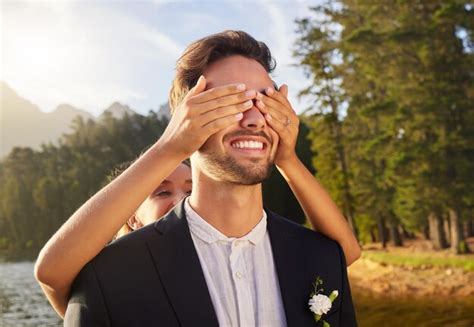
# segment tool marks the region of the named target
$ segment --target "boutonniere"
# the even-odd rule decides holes
[[[323,285],[323,281],[318,275],[313,284],[314,291],[310,295],[310,299],[308,303],[310,309],[314,314],[314,318],[317,323],[321,319],[322,315],[327,313],[331,309],[333,301],[337,298],[338,294],[338,290],[333,290],[329,296],[320,293],[325,291],[323,288],[318,288]],[[330,324],[323,320],[323,327],[330,327]]]

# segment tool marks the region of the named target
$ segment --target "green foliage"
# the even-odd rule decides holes
[[[472,255],[468,255],[456,257],[450,257],[434,256],[430,254],[415,253],[411,252],[406,254],[377,251],[364,251],[362,254],[362,258],[369,259],[376,262],[398,266],[418,268],[425,267],[455,268],[459,268],[469,272],[474,271],[474,261]]]
[[[155,113],[151,112],[147,116],[135,115],[117,119],[108,114],[100,121],[85,121],[79,116],[73,122],[73,131],[63,136],[58,145],[44,144],[39,152],[28,148],[14,148],[0,164],[0,249],[15,257],[21,253],[33,253],[38,251],[47,240],[72,213],[107,182],[106,176],[117,164],[133,159],[149,145],[157,140],[166,127],[167,121],[158,119]]]
[[[305,215],[296,198],[288,185],[282,176],[274,169],[269,179],[263,182],[263,197],[266,207],[292,220],[301,224],[305,224]],[[312,153],[310,149],[310,141],[308,140],[309,128],[304,121],[301,121],[300,126],[300,132],[297,139],[296,148],[296,152],[302,162],[310,171],[314,172],[311,162]]]
[[[146,116],[137,115],[131,116],[126,115],[121,120],[107,115],[100,121],[86,121],[79,117],[73,121],[73,131],[63,136],[58,145],[44,144],[39,152],[28,148],[15,148],[0,164],[0,248],[5,256],[18,259],[25,255],[33,257],[57,229],[89,198],[109,182],[108,177],[112,170],[120,164],[134,159],[158,139],[166,127],[168,122],[157,118],[155,113],[151,112]],[[264,191],[265,202],[268,207],[299,222],[303,222],[304,214],[292,192],[282,177],[276,172],[265,182]],[[311,154],[307,137],[309,130],[303,122],[300,126],[301,132],[297,141],[296,149],[303,163],[311,168]]]
[[[474,130],[474,49],[472,41],[474,10],[463,1],[399,2],[395,6],[383,3],[347,1],[328,1],[311,9],[311,16],[298,21],[298,39],[295,46],[295,54],[312,83],[299,94],[313,101],[313,107],[307,109],[314,163],[318,177],[347,217],[353,215],[360,233],[360,240],[366,241],[378,221],[385,221],[392,226],[403,225],[407,231],[421,231],[426,224],[429,212],[450,209],[467,210],[473,206]]]
[[[359,230],[359,239],[360,243],[365,244],[372,242],[371,231],[375,229],[376,228],[376,224],[374,218],[368,215],[364,214],[360,214],[356,216],[356,223]]]

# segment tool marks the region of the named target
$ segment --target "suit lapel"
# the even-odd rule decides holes
[[[309,297],[311,290],[311,281],[307,280],[307,271],[308,267],[302,254],[305,250],[302,247],[296,235],[290,231],[288,224],[268,210],[266,210],[268,218],[267,223],[267,228],[269,233],[274,261],[278,277],[279,284],[287,322],[287,326],[314,326],[315,323],[309,310],[308,303]]]
[[[191,237],[184,210],[184,201],[181,201],[176,207],[154,225],[158,235],[147,242],[152,257],[158,274],[163,286],[180,323],[182,327],[191,326],[218,326],[218,322],[197,253]]]

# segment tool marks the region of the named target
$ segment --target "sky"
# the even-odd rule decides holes
[[[297,36],[295,19],[309,16],[309,8],[315,1],[131,1],[16,1],[0,0],[0,45],[0,81],[5,82],[21,96],[35,104],[44,112],[51,112],[60,104],[66,103],[87,111],[97,116],[115,100],[128,105],[138,113],[145,114],[151,109],[156,110],[167,101],[167,96],[174,74],[175,63],[188,44],[202,37],[228,29],[244,30],[257,39],[267,44],[277,62],[277,67],[272,77],[279,84],[289,84],[289,99],[297,113],[308,107],[307,101],[298,101],[296,93],[309,84],[292,53]]]

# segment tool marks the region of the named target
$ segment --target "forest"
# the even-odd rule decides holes
[[[420,237],[430,240],[436,249],[451,248],[456,255],[471,252],[465,239],[474,235],[474,46],[473,42],[474,18],[473,4],[454,1],[398,1],[395,7],[382,1],[368,5],[355,1],[333,1],[311,8],[307,17],[296,21],[297,37],[294,43],[294,57],[307,76],[307,87],[298,94],[312,104],[300,114],[301,123],[297,147],[297,154],[332,196],[362,244],[374,242],[403,246],[404,240]],[[155,112],[150,111],[148,115],[125,115],[121,120],[106,114],[100,121],[86,120],[79,117],[72,122],[72,132],[63,135],[56,144],[45,144],[38,150],[16,147],[0,163],[0,255],[9,258],[35,257],[46,241],[76,209],[109,181],[113,170],[121,164],[134,159],[160,137],[167,125],[166,119],[159,119]],[[264,183],[264,198],[267,207],[304,225],[305,217],[284,181],[275,169],[271,178]]]

